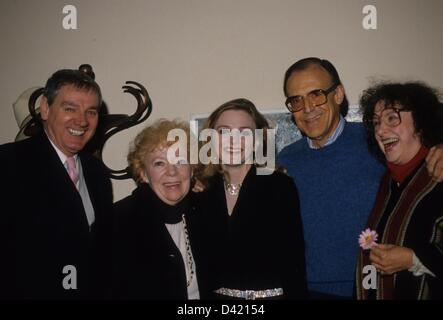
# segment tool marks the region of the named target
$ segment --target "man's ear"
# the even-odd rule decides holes
[[[337,105],[341,105],[342,101],[343,102],[345,95],[344,87],[342,85],[338,85],[336,89],[335,88],[334,100]]]
[[[40,108],[40,113],[42,120],[47,120],[49,115],[49,107],[48,102],[46,97],[42,96],[42,97],[40,101],[40,105],[39,110]]]

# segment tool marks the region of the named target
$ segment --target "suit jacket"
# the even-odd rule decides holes
[[[23,141],[6,144],[0,147],[0,164],[4,172],[1,184],[1,238],[0,245],[3,257],[0,268],[0,296],[4,298],[58,299],[89,298],[101,297],[106,289],[110,258],[110,239],[112,228],[112,187],[103,165],[100,161],[88,154],[80,152],[79,155],[86,184],[95,213],[95,222],[89,227],[81,198],[56,152],[46,135],[42,133]],[[66,290],[63,285],[63,281],[72,284],[76,275],[77,289]],[[67,270],[63,270],[65,266],[74,266],[77,274]]]
[[[113,293],[114,298],[125,299],[172,300],[187,300],[187,284],[184,261],[179,250],[176,246],[165,225],[164,212],[161,212],[162,202],[145,182],[134,190],[131,195],[115,204],[115,237]],[[190,243],[195,265],[200,297],[202,299],[207,298],[207,266],[205,262],[205,253],[201,250],[203,242],[200,221],[200,212],[193,193],[189,193],[187,197],[187,204],[184,208]]]

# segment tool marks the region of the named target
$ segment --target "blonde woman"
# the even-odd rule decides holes
[[[209,247],[207,251],[212,253],[211,258],[213,276],[212,288],[218,299],[304,299],[306,288],[303,235],[299,210],[298,193],[292,179],[280,171],[274,171],[267,175],[258,175],[258,168],[253,161],[255,146],[248,143],[243,138],[253,137],[257,129],[267,130],[268,126],[266,119],[259,113],[251,101],[244,99],[235,99],[220,106],[209,117],[206,128],[216,129],[220,143],[212,157],[218,157],[219,163],[200,167],[197,179],[205,184],[205,190],[199,195],[205,215],[207,230],[211,231],[212,241],[206,243]],[[242,139],[237,143],[227,135],[230,131],[240,133]]]

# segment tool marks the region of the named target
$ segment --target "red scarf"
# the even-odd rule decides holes
[[[405,164],[399,165],[394,164],[387,161],[387,166],[390,172],[392,179],[396,182],[400,184],[409,176],[412,172],[426,157],[430,150],[422,145],[420,149],[417,153],[410,161]]]

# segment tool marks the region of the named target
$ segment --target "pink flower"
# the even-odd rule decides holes
[[[370,249],[373,247],[377,246],[376,239],[377,241],[378,236],[377,232],[368,228],[366,230],[362,231],[362,232],[359,237],[359,243],[360,247],[364,250]]]

